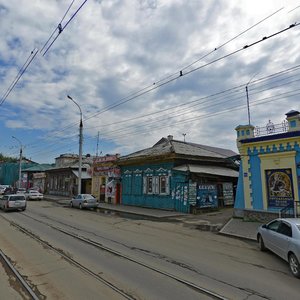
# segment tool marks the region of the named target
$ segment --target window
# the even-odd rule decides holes
[[[165,175],[161,176],[145,176],[144,179],[143,186],[143,190],[144,194],[152,194],[165,195],[169,194],[169,177]]]
[[[267,227],[268,229],[273,231],[277,231],[279,226],[281,222],[277,220],[274,221],[270,223],[269,224]]]
[[[277,232],[287,236],[292,237],[292,231],[291,226],[283,222],[280,223],[282,224],[280,224]]]
[[[152,194],[153,192],[153,177],[147,177],[146,186],[146,193],[148,194]]]
[[[160,176],[159,179],[159,193],[162,194],[167,194],[167,183],[168,177],[166,176]]]

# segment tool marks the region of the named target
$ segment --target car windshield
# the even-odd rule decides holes
[[[9,200],[10,201],[25,200],[24,196],[12,196],[14,197],[10,197]]]
[[[91,195],[83,195],[83,198],[86,199],[93,199],[95,198]]]

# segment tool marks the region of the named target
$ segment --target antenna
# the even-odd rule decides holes
[[[185,141],[185,139],[186,133],[184,133],[182,134],[184,138],[184,143]]]

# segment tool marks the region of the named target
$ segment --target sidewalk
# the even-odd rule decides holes
[[[99,203],[98,208],[105,211],[112,211],[124,216],[129,214],[137,217],[146,218],[151,220],[175,222],[182,223],[184,226],[196,229],[207,231],[217,232],[224,235],[251,240],[256,240],[256,232],[261,223],[257,222],[247,222],[242,219],[237,218],[233,218],[233,208],[223,208],[217,211],[199,214],[198,215],[188,214],[172,211],[139,207],[124,205],[118,205],[106,203]],[[48,195],[44,195],[44,200],[56,202],[61,205],[69,205],[71,199],[65,197]]]

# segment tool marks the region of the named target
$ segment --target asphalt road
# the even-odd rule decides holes
[[[197,288],[199,287],[228,299],[298,299],[300,290],[299,281],[290,274],[287,264],[269,252],[263,253],[258,250],[256,243],[226,237],[209,232],[205,232],[185,227],[178,223],[158,222],[143,220],[122,218],[117,216],[90,211],[85,211],[59,206],[53,202],[28,202],[28,208],[24,213],[18,212],[0,213],[0,247],[14,263],[21,274],[25,276],[41,298],[54,299],[125,299],[119,290],[133,299],[212,299],[208,295],[201,293]],[[81,269],[71,261],[67,261],[64,257],[68,257],[90,271],[93,275]],[[12,289],[7,282],[5,291],[12,293]],[[5,274],[0,273],[1,283],[5,283]],[[194,284],[194,288],[185,283]],[[87,244],[87,240],[94,245]]]

